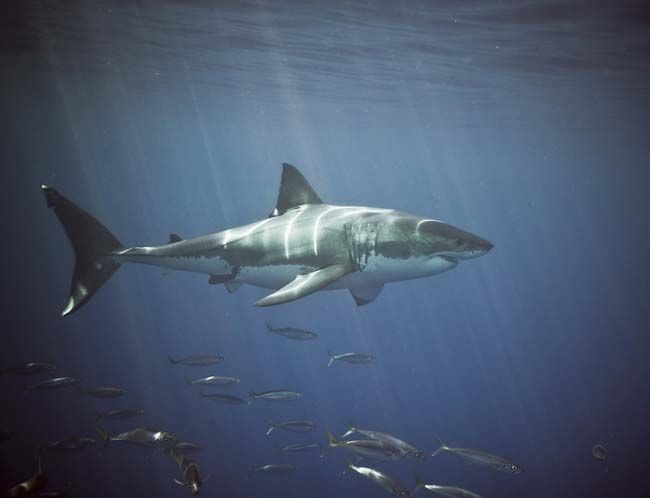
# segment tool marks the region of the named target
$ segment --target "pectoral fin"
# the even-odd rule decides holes
[[[301,298],[314,292],[332,283],[353,270],[351,264],[338,264],[329,266],[304,275],[299,275],[291,282],[277,291],[262,299],[255,304],[258,306],[269,306],[289,302]]]
[[[173,482],[180,486],[185,486],[185,483],[182,482],[175,478],[173,478]]]
[[[381,292],[383,288],[383,283],[378,284],[367,285],[362,287],[350,288],[349,290],[357,305],[358,306],[362,306],[367,304],[371,302],[378,297]]]

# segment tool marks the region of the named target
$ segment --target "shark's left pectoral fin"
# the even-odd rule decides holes
[[[262,299],[255,304],[258,306],[269,306],[289,302],[301,298],[314,292],[328,285],[355,269],[349,264],[335,264],[304,275],[299,275],[291,282],[277,291]]]
[[[350,288],[349,290],[357,305],[358,306],[362,306],[367,304],[371,302],[378,297],[381,292],[383,288],[383,282],[378,284],[371,284],[360,287]]]

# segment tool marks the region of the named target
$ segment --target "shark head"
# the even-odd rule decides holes
[[[419,219],[415,224],[414,242],[418,251],[436,257],[440,257],[455,262],[462,260],[472,259],[486,254],[493,248],[493,244],[487,240],[449,224],[434,219]]]

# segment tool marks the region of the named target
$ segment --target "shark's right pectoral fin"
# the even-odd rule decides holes
[[[257,302],[256,306],[269,306],[289,302],[301,298],[314,292],[328,285],[337,280],[346,274],[354,270],[351,264],[335,264],[304,275],[299,275],[290,283],[273,293]]]

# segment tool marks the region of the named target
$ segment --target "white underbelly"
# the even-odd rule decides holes
[[[237,275],[236,280],[240,282],[259,287],[271,289],[278,289],[285,286],[296,278],[300,274],[305,274],[318,268],[306,268],[300,265],[271,265],[255,267],[253,266],[247,266],[241,267]]]

